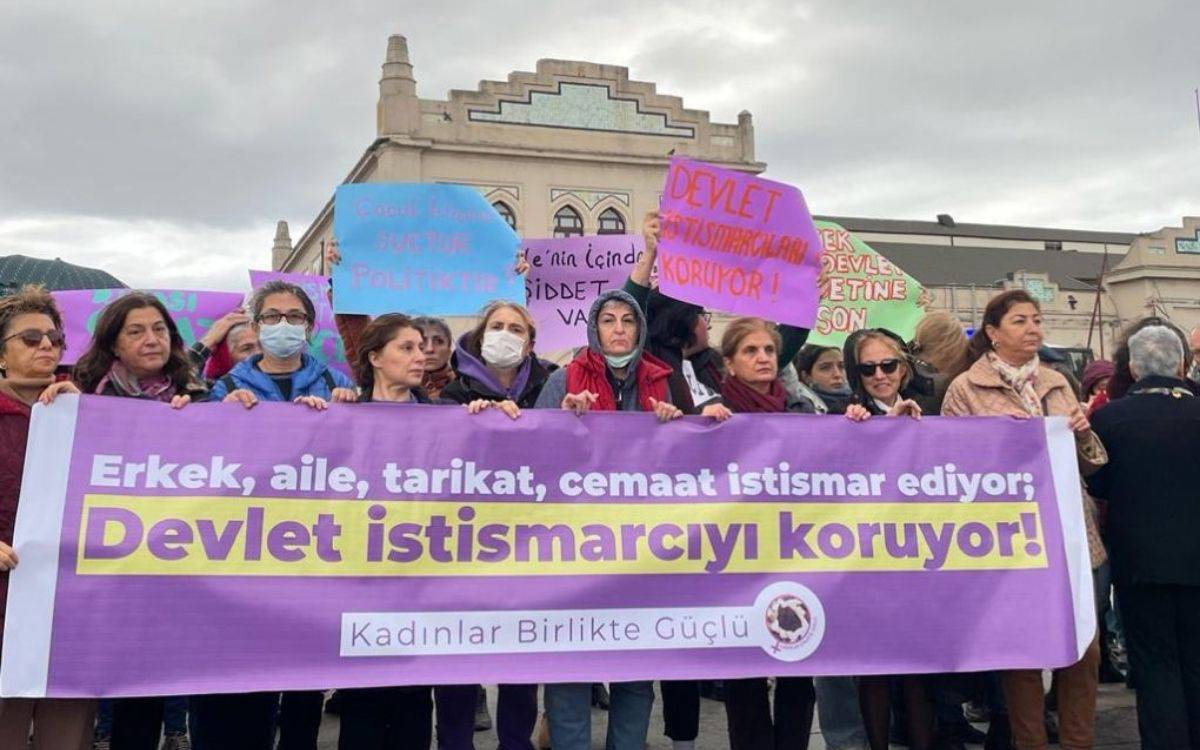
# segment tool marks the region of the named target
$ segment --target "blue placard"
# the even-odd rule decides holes
[[[391,312],[448,315],[474,314],[491,300],[502,299],[525,302],[524,278],[515,273],[515,257],[520,239],[478,191],[468,186],[413,183],[341,184],[335,194],[334,234],[340,244],[341,262],[333,268],[334,308],[336,312],[376,315]]]

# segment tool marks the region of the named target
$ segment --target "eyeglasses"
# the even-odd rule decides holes
[[[289,324],[296,325],[301,325],[306,324],[309,320],[308,314],[301,312],[290,312],[286,313],[270,312],[259,314],[258,318],[259,322],[269,325],[275,325],[285,318]]]
[[[900,359],[890,358],[877,363],[861,363],[857,364],[856,368],[859,374],[864,377],[869,377],[874,375],[877,368],[881,370],[886,374],[891,374],[897,371],[900,364]]]
[[[35,329],[27,329],[11,335],[2,340],[5,342],[15,338],[20,338],[23,343],[30,347],[38,347],[42,342],[43,338],[47,338],[52,346],[56,348],[65,348],[65,336],[62,330],[57,329],[53,329],[49,331],[42,331]]]
[[[711,324],[712,320],[712,313],[708,311],[700,312],[700,318],[703,319],[706,324]]]

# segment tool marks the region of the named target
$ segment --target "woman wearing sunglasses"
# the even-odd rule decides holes
[[[0,467],[0,635],[2,639],[9,573],[18,563],[18,556],[11,547],[32,405],[36,401],[50,402],[59,392],[79,393],[71,382],[54,382],[54,374],[63,354],[64,342],[61,317],[52,297],[40,288],[27,287],[21,291],[0,300]],[[24,699],[0,698],[0,748],[25,748],[33,724],[34,747],[46,750],[76,750],[90,742],[96,701],[71,699]]]
[[[858,403],[852,403],[846,410],[845,416],[853,421],[862,421],[872,416],[890,416],[907,415],[919,419],[923,410],[914,399],[905,397],[903,391],[913,379],[913,373],[903,342],[894,334],[883,329],[868,329],[848,338],[844,347],[844,356],[849,383]]]
[[[905,397],[903,392],[913,378],[913,371],[903,341],[896,335],[883,329],[869,329],[855,333],[843,345],[848,377],[856,402],[847,406],[846,417],[856,423],[874,416],[909,416],[919,420],[923,411],[915,400]],[[891,699],[893,684],[897,684],[903,697],[909,745],[912,750],[931,750],[934,740],[934,715],[927,678],[916,675],[896,676],[874,675],[859,677],[859,700],[869,745],[872,750],[887,750],[891,717]]]

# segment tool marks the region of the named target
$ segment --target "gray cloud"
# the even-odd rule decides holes
[[[758,157],[769,164],[769,175],[802,186],[814,211],[831,214],[927,218],[946,210],[960,220],[1143,231],[1197,211],[1194,179],[1200,147],[1192,89],[1200,83],[1200,58],[1189,38],[1200,19],[1200,6],[1188,1],[1009,3],[821,1],[558,4],[547,7],[508,0],[435,6],[378,2],[260,2],[68,4],[0,3],[0,223],[0,252],[69,253],[63,259],[103,265],[102,247],[143,248],[173,234],[186,238],[159,249],[163,263],[128,267],[132,283],[154,283],[192,272],[197,284],[227,285],[248,256],[266,259],[273,219],[288,218],[297,236],[373,138],[377,80],[388,33],[408,35],[420,95],[432,98],[534,65],[539,57],[572,58],[627,65],[633,75],[728,123],[744,108],[755,114]],[[188,265],[196,253],[213,262]],[[37,220],[37,233],[16,221]]]

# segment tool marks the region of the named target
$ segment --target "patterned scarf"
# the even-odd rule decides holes
[[[1022,405],[1030,416],[1044,416],[1042,405],[1036,391],[1036,381],[1040,362],[1036,356],[1018,368],[1004,362],[993,352],[988,352],[986,356],[989,363],[1000,377],[1002,381],[1016,393],[1020,400]]]
[[[108,372],[99,382],[94,392],[102,395],[110,384],[121,396],[169,402],[176,393],[176,386],[169,378],[161,374],[155,377],[140,379],[133,376],[118,359],[113,363]]]
[[[422,388],[431,399],[435,399],[439,397],[442,390],[452,381],[456,379],[456,374],[448,362],[442,369],[434,371],[428,371],[423,375]]]

